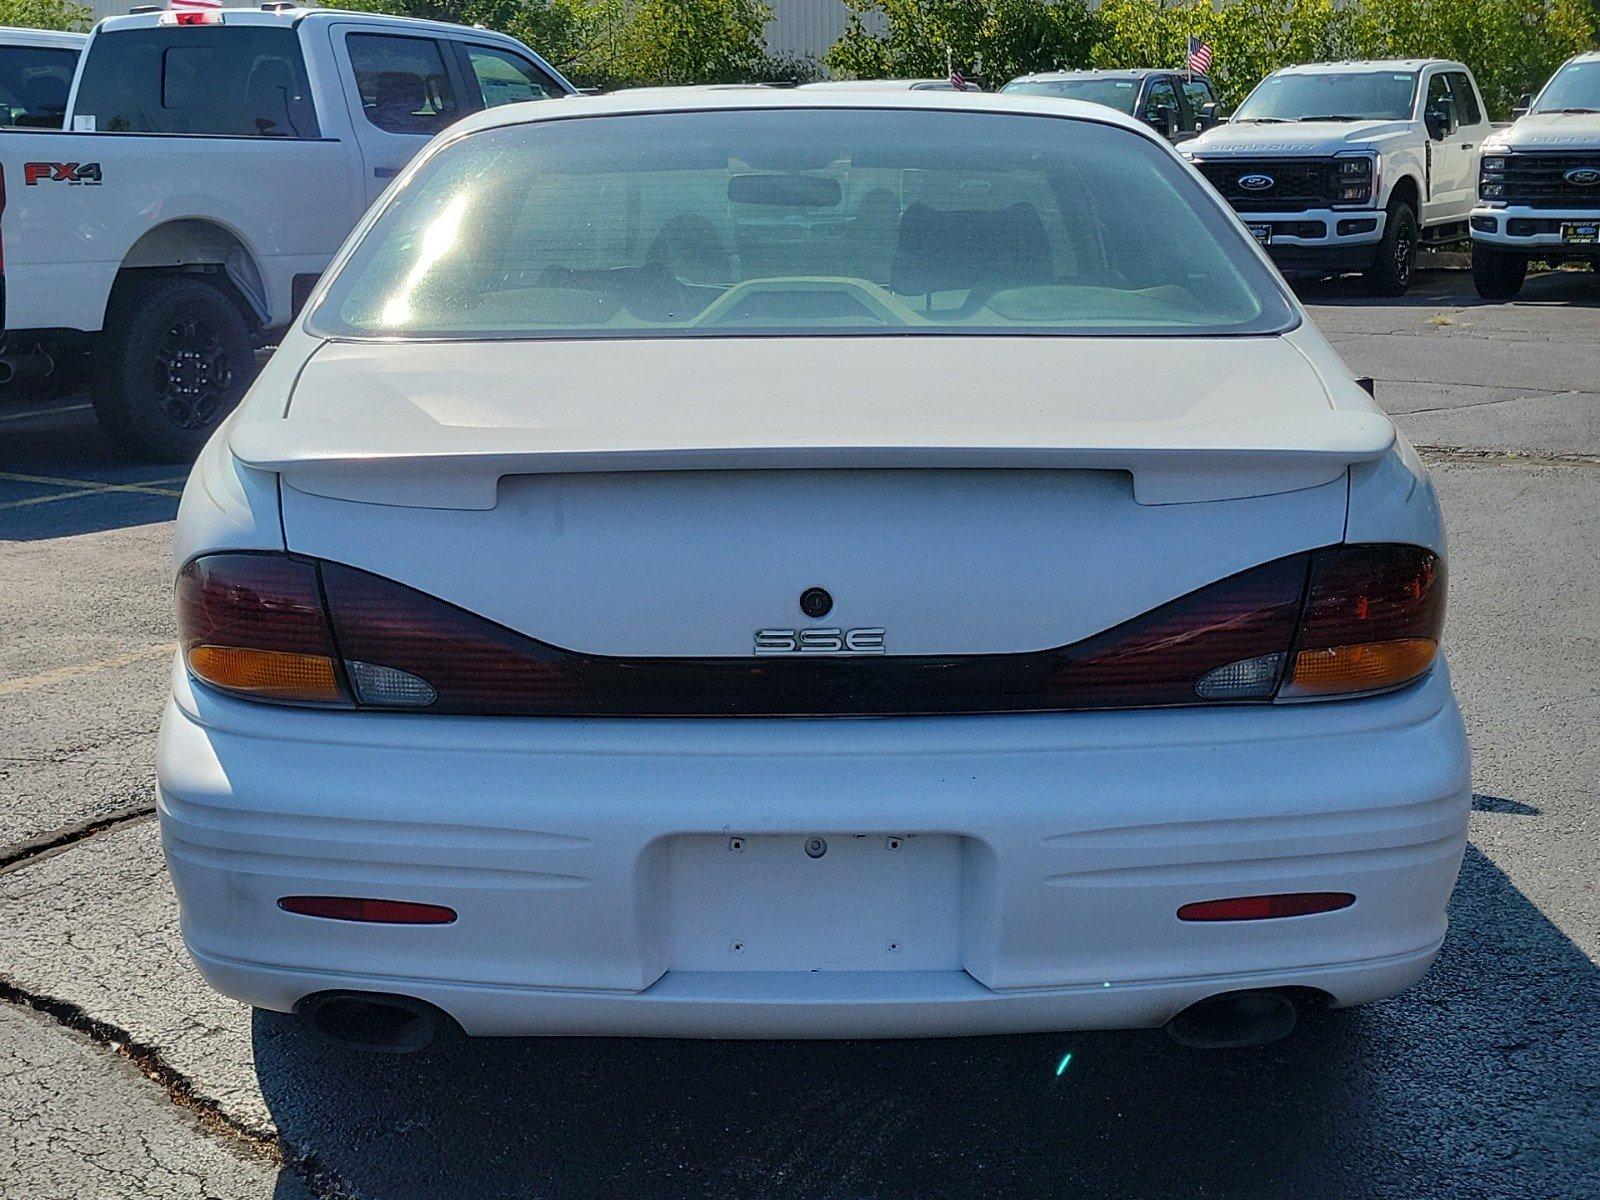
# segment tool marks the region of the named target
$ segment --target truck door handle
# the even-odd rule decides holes
[[[1470,149],[1474,148],[1475,143],[1462,143],[1461,147],[1465,149]]]
[[[373,169],[374,177],[381,179],[391,179],[398,175],[400,168],[396,167],[378,166]]]

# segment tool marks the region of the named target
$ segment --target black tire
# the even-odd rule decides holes
[[[120,285],[112,300],[102,340],[99,379],[92,398],[99,423],[118,446],[139,457],[160,462],[191,462],[212,432],[240,400],[256,372],[253,331],[231,296],[204,280],[190,277],[161,277]]]
[[[1501,301],[1515,298],[1522,289],[1528,267],[1528,260],[1521,254],[1510,252],[1475,241],[1472,247],[1472,268],[1474,285],[1480,297],[1487,300]]]
[[[1361,275],[1366,289],[1371,295],[1393,297],[1404,295],[1410,289],[1414,276],[1420,236],[1416,215],[1408,203],[1392,201],[1386,211],[1385,230],[1378,247],[1374,263]]]

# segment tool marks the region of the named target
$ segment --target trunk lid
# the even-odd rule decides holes
[[[1212,339],[909,338],[326,344],[305,365],[285,418],[236,422],[230,444],[241,461],[280,473],[288,548],[384,574],[558,647],[600,655],[750,656],[755,629],[816,625],[883,628],[889,654],[975,654],[1035,651],[1075,641],[1246,567],[1343,537],[1347,464],[1383,454],[1394,430],[1380,414],[1336,410],[1307,360],[1284,338]],[[827,588],[837,605],[822,623],[801,616],[797,598],[808,587]]]

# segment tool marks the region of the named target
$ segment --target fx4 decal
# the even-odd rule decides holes
[[[102,181],[100,163],[61,163],[31,162],[24,165],[25,186],[35,186],[42,180],[75,184],[99,185]]]

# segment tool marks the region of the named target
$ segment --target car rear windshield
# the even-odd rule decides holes
[[[1380,119],[1393,120],[1409,119],[1413,111],[1417,74],[1409,71],[1376,71],[1372,72],[1288,73],[1269,76],[1256,88],[1234,114],[1234,122],[1274,120],[1285,121]]]
[[[92,39],[74,107],[74,117],[92,116],[98,131],[222,135],[285,138],[317,138],[319,133],[297,33],[288,28],[240,25],[145,28],[104,32]]]
[[[1248,333],[1281,329],[1294,320],[1289,303],[1234,221],[1165,148],[1132,131],[1085,120],[952,111],[773,107],[765,109],[557,119],[500,127],[466,136],[430,157],[374,224],[310,318],[310,328],[330,335],[434,338],[892,333]]]
[[[1600,111],[1600,59],[1590,59],[1567,64],[1554,75],[1538,98],[1534,111],[1543,112],[1555,112],[1574,110]]]
[[[0,124],[27,127],[57,128],[61,126],[78,55],[77,50],[39,47],[0,47]]]
[[[1008,84],[1001,90],[1005,93],[1051,96],[1100,104],[1130,115],[1133,113],[1139,90],[1137,81],[1125,79],[1080,79],[1076,80],[1049,80],[1019,81]]]

